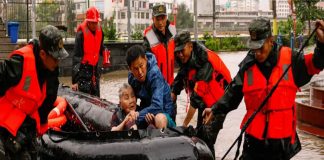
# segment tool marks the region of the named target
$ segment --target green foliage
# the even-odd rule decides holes
[[[37,20],[42,21],[58,21],[61,16],[60,10],[60,6],[59,4],[54,2],[51,0],[44,0],[43,3],[38,4],[36,10]]]
[[[219,51],[220,49],[219,50],[220,44],[220,39],[215,39],[209,38],[211,39],[206,39],[205,46],[209,49],[215,51]]]
[[[203,35],[203,39],[206,40],[208,40],[212,38],[212,35],[207,32],[206,31]]]
[[[106,19],[104,20],[108,23],[104,23],[102,28],[104,33],[105,40],[116,40],[118,39],[118,35],[114,25],[114,19],[113,17],[108,20]]]
[[[214,51],[234,51],[243,50],[247,48],[245,44],[245,42],[242,38],[236,37],[224,37],[222,38],[211,38],[207,39],[205,43],[206,47]]]
[[[294,3],[296,10],[295,12],[298,19],[299,19],[303,22],[308,21],[308,28],[311,28],[311,22],[309,21],[319,19],[323,19],[323,16],[324,12],[322,9],[318,8],[315,5],[321,0],[294,0]],[[310,34],[310,30],[309,29],[308,34]]]
[[[182,29],[193,28],[194,23],[193,22],[193,15],[190,13],[188,8],[187,8],[185,3],[181,3],[178,7],[178,9],[176,17],[176,27],[180,29],[180,28]],[[172,17],[173,20],[173,15],[171,16],[169,14],[169,18],[171,18]]]
[[[75,6],[73,2],[73,0],[68,0],[67,7],[67,24],[66,22],[68,30],[67,32],[70,33],[74,33],[74,27],[76,27],[77,22],[73,19],[75,19],[75,15],[74,10],[75,12]]]
[[[294,0],[294,4],[296,9],[297,18],[301,19],[302,22],[309,20],[314,20],[323,18],[323,10],[320,10],[322,9],[316,7],[316,4],[321,0]]]
[[[137,29],[132,33],[131,38],[134,40],[142,40],[143,39],[143,35],[142,32],[144,31]]]
[[[43,2],[38,4],[36,7],[36,15],[37,15],[36,19],[37,21],[50,22],[60,22],[61,20],[62,14],[60,10],[60,5],[57,3],[51,0],[44,0]],[[37,23],[36,28],[36,30],[40,30],[43,27],[47,25],[47,23]],[[62,25],[60,24],[52,24],[55,25]]]
[[[279,33],[282,35],[289,35],[293,29],[293,21],[291,17],[289,17],[287,21],[281,21],[278,23]],[[304,26],[303,22],[298,19],[296,21],[296,34],[298,35],[302,33],[304,28]]]

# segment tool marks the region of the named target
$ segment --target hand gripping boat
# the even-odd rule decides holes
[[[65,98],[67,102],[67,106],[64,114],[67,120],[65,124],[58,129],[50,130],[40,138],[38,142],[39,158],[45,160],[50,160],[57,159],[62,160],[66,159],[71,160],[75,160],[79,159],[86,160],[94,159],[99,160],[103,159],[122,160],[130,159],[133,160],[160,160],[169,159],[192,160],[196,159],[203,160],[208,160],[213,159],[212,153],[207,146],[204,141],[194,136],[190,136],[186,130],[180,127],[172,128],[167,128],[163,130],[157,129],[118,131],[110,132],[111,127],[110,125],[111,117],[118,105],[80,92],[73,92],[70,88],[60,86],[58,95]]]

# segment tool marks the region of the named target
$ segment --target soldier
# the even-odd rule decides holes
[[[292,66],[288,71],[261,111],[257,113],[255,117],[245,131],[242,158],[244,160],[257,160],[261,159],[266,160],[286,160],[291,158],[297,151],[290,150],[296,139],[296,115],[295,98],[298,88],[308,83],[314,74],[318,74],[324,67],[324,20],[318,21],[315,24],[320,27],[316,30],[317,40],[316,46],[313,53],[307,54],[297,54],[290,48],[284,46],[280,46],[275,43],[271,34],[271,29],[270,20],[259,16],[257,19],[253,20],[249,26],[250,38],[247,44],[250,49],[247,55],[239,65],[240,69],[227,89],[223,97],[215,104],[211,108],[205,109],[205,113],[209,115],[206,119],[206,124],[209,124],[215,116],[225,114],[237,108],[244,96],[244,99],[247,111],[242,121],[241,127],[246,123],[249,118],[258,108],[274,85],[287,67],[291,64]],[[212,124],[212,127],[217,127]]]
[[[59,83],[58,78],[58,61],[65,58],[69,55],[63,47],[63,40],[60,32],[55,26],[46,26],[40,31],[39,40],[33,40],[26,46],[12,52],[9,59],[0,63],[0,121],[0,159],[9,158],[15,160],[25,160],[36,159],[36,152],[35,147],[33,144],[37,134],[42,135],[47,129],[47,118],[49,113],[53,108],[53,104],[57,97],[57,91]]]

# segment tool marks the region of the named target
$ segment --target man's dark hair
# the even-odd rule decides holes
[[[144,46],[139,45],[135,45],[131,47],[126,51],[126,61],[129,67],[130,67],[131,63],[136,60],[136,59],[140,57],[145,58],[145,51],[143,47]]]

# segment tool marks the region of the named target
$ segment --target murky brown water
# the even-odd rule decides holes
[[[229,113],[224,123],[224,128],[220,132],[218,136],[217,142],[215,145],[216,157],[222,157],[240,133],[239,127],[242,119],[245,113],[245,105],[243,101],[238,108],[238,109]],[[302,151],[295,156],[292,160],[324,160],[324,139],[319,138],[302,132],[303,131],[298,131],[302,145]],[[118,90],[122,83],[127,83],[127,71],[123,70],[110,73],[103,75],[101,79],[101,98],[104,98],[111,102],[118,103]],[[225,53],[219,54],[229,69],[233,78],[238,70],[238,64],[245,56],[247,52],[236,52],[231,54]],[[187,96],[185,92],[181,92],[177,102],[178,106],[177,125],[181,125],[184,119],[186,114]],[[61,81],[66,84],[71,84],[71,77],[62,77]],[[235,152],[236,148],[235,146],[227,157],[229,159],[233,159]],[[195,126],[196,122],[196,115],[191,122],[191,125]],[[322,72],[320,76],[324,78],[324,73]]]

